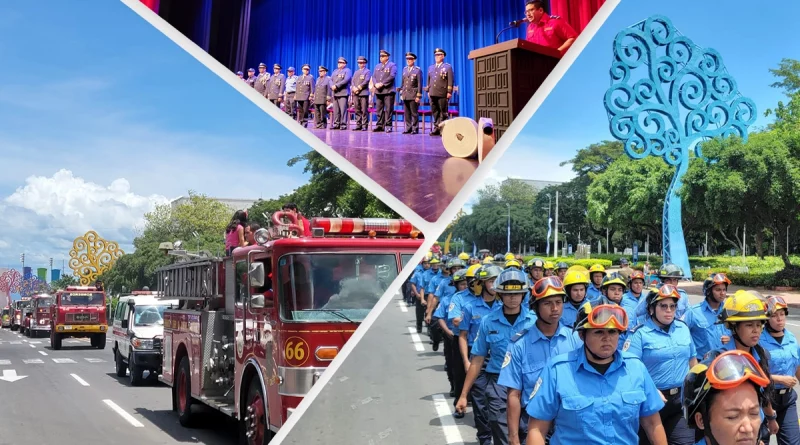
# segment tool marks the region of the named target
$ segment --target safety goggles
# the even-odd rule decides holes
[[[599,329],[614,328],[620,330],[626,330],[628,325],[628,317],[626,312],[621,306],[613,305],[600,305],[592,309],[588,316],[587,322],[591,328]]]
[[[767,301],[768,313],[772,314],[777,310],[784,309],[788,309],[788,305],[786,301],[783,297],[779,296],[770,296]]]
[[[546,294],[548,290],[554,290],[552,291],[563,293],[564,291],[564,287],[562,281],[556,276],[551,276],[540,279],[536,282],[533,288],[532,292],[534,297],[542,297]]]
[[[677,287],[673,285],[665,284],[660,287],[658,291],[659,296],[658,300],[670,298],[674,298],[679,300],[681,297]]]
[[[731,350],[723,353],[716,357],[711,363],[706,373],[707,382],[714,388],[720,390],[724,390],[734,388],[749,380],[761,387],[766,387],[769,383],[769,379],[761,367],[749,353],[737,350]]]
[[[643,272],[636,270],[630,274],[629,281],[631,282],[635,279],[641,279],[643,282],[645,279]]]
[[[714,285],[721,284],[729,285],[731,282],[725,273],[717,273],[713,274],[709,277]]]

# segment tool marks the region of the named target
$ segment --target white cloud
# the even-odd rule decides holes
[[[26,179],[25,184],[3,199],[0,208],[0,264],[14,266],[19,264],[19,254],[25,252],[27,265],[35,268],[49,266],[49,258],[54,258],[54,268],[60,268],[62,259],[68,259],[68,253],[72,246],[72,240],[90,230],[95,230],[103,238],[118,242],[123,250],[133,251],[132,242],[137,229],[143,222],[143,215],[153,209],[156,205],[168,203],[169,199],[164,196],[155,194],[146,196],[134,192],[126,178],[117,178],[107,185],[97,184],[76,176],[71,171],[62,169],[51,176],[31,176]],[[15,251],[10,251],[11,245]]]

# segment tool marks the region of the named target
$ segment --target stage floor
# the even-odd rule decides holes
[[[442,145],[441,138],[427,135],[430,130],[415,135],[402,133],[403,127],[401,122],[392,133],[365,131],[319,129],[308,128],[312,133],[326,143],[424,219],[431,222],[436,221],[478,166],[478,161],[450,157]]]

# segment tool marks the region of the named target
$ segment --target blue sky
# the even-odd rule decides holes
[[[28,265],[44,268],[51,256],[59,266],[75,237],[92,228],[128,249],[143,214],[157,204],[186,194],[189,189],[220,198],[274,198],[307,182],[300,166],[286,167],[287,159],[310,150],[308,146],[119,1],[61,2],[0,2],[0,206],[0,267],[19,266],[19,253],[26,252]]]
[[[782,92],[769,86],[775,79],[768,70],[776,67],[782,58],[800,59],[800,38],[797,34],[796,18],[800,15],[800,2],[779,2],[768,11],[756,8],[754,3],[737,0],[722,2],[714,1],[678,0],[669,2],[623,0],[611,15],[494,167],[491,178],[495,180],[510,177],[558,181],[567,181],[574,176],[569,165],[560,168],[558,163],[572,158],[576,151],[595,142],[612,139],[608,126],[608,119],[603,104],[603,97],[610,84],[609,70],[613,57],[613,39],[620,30],[656,14],[667,16],[678,30],[699,46],[715,48],[721,55],[728,71],[737,81],[740,92],[755,101],[760,116],[753,127],[766,125],[772,118],[763,118],[763,112],[785,98]]]

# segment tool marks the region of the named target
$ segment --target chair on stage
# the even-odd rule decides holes
[[[426,117],[431,117],[431,127],[432,125],[432,114],[430,106],[430,100],[429,96],[427,92],[423,90],[422,94],[423,96],[420,102],[420,106],[418,110],[422,128],[421,130],[424,134],[426,130]]]
[[[459,117],[459,87],[454,85],[451,99],[448,105],[448,113],[449,117]]]
[[[395,104],[394,109],[392,126],[394,131],[397,131],[398,121],[399,118],[402,117],[404,118],[404,108],[403,101],[401,97],[401,93],[398,89],[396,92]]]

